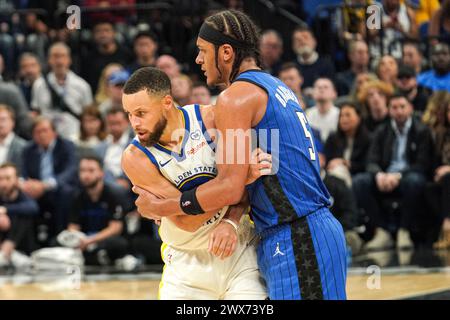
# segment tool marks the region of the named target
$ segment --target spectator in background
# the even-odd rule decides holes
[[[380,44],[383,53],[389,52],[396,58],[401,58],[401,45],[399,40],[406,39],[418,39],[418,27],[416,23],[414,10],[399,0],[382,0],[382,4],[381,4],[383,36],[380,38],[379,31],[375,28],[369,29],[369,33],[372,37],[378,37],[369,41],[373,44],[371,52],[376,55],[380,53]]]
[[[14,113],[11,108],[5,105],[0,105],[0,164],[7,162],[13,163],[20,170],[21,166],[22,168],[23,157],[22,153],[27,143],[25,140],[16,135],[13,131],[15,124],[15,117]]]
[[[433,184],[431,189],[432,199],[432,203],[437,209],[441,226],[441,232],[440,239],[434,244],[434,248],[439,249],[446,249],[450,248],[450,161],[450,92],[437,92],[440,99],[437,101],[436,110],[438,117],[437,123],[434,124],[432,131],[435,144],[435,158],[433,180]]]
[[[100,112],[96,106],[92,105],[84,109],[81,115],[80,120],[80,136],[77,142],[78,149],[80,154],[93,151],[104,141],[107,135],[105,126],[105,122]]]
[[[264,70],[273,75],[277,75],[282,64],[281,57],[283,53],[283,41],[281,36],[276,30],[270,29],[266,30],[261,34],[259,47],[262,66]]]
[[[134,136],[134,134],[129,125],[128,117],[122,108],[113,108],[107,112],[106,119],[106,124],[108,136],[96,149],[96,151],[102,161],[103,161],[105,174],[105,180],[110,183],[114,183],[126,189],[130,189],[130,184],[123,171],[121,165],[121,161],[122,153],[129,144]]]
[[[440,41],[447,43],[447,45],[450,45],[450,0],[442,0],[441,7],[435,11],[430,21],[428,32],[429,37],[432,37],[431,41],[431,45],[435,45]]]
[[[9,106],[14,112],[17,125],[15,128],[16,133],[22,137],[26,139],[30,137],[30,131],[32,124],[31,118],[29,114],[25,99],[20,90],[17,86],[11,83],[5,83],[0,80],[0,104],[4,104]]]
[[[57,135],[56,129],[50,119],[43,117],[39,117],[34,120],[32,131],[33,142],[24,149],[23,156],[24,160],[21,174],[24,179],[20,186],[22,191],[38,202],[40,208],[40,212],[43,219],[46,212],[51,214],[49,221],[46,221],[48,232],[47,240],[54,236],[67,227],[67,214],[69,205],[67,199],[71,196],[76,179],[77,165],[77,158],[74,144],[71,142]]]
[[[322,143],[327,140],[328,137],[331,133],[336,131],[339,117],[339,110],[333,103],[336,98],[336,92],[332,80],[325,78],[318,78],[314,84],[313,98],[314,98],[315,105],[305,111],[308,121],[312,128],[319,132]]]
[[[87,237],[82,239],[79,247],[83,252],[85,258],[86,264],[94,264],[107,265],[125,256],[127,252],[127,241],[121,235],[123,228],[123,218],[129,206],[126,195],[118,190],[104,183],[104,173],[101,160],[93,156],[86,156],[80,159],[79,168],[79,175],[80,187],[72,201],[71,206],[68,228],[69,231],[82,231]],[[89,247],[95,245],[94,250]]]
[[[96,92],[98,83],[102,71],[109,63],[117,63],[125,66],[131,62],[132,56],[129,50],[124,46],[119,46],[115,39],[116,33],[113,24],[105,20],[97,23],[93,28],[93,35],[94,43],[92,48],[89,48],[82,53],[82,76],[90,85],[93,91]]]
[[[42,74],[41,67],[40,63],[37,56],[33,53],[25,52],[20,56],[19,61],[19,86],[27,102],[28,107],[31,107],[31,102],[33,99],[33,93],[38,95],[41,90],[45,89],[45,81]]]
[[[322,142],[327,140],[329,134],[337,130],[339,115],[339,110],[333,103],[337,96],[335,88],[332,81],[327,78],[320,78],[315,81],[314,86],[313,97],[316,105],[306,110],[306,115],[311,127],[319,131]]]
[[[377,66],[376,67],[376,73],[379,79],[383,81],[392,85],[394,85],[396,79],[398,75],[398,65],[396,60],[393,56],[389,55],[384,55],[378,62]]]
[[[156,64],[156,56],[158,48],[158,41],[156,36],[153,32],[149,31],[140,31],[134,38],[133,44],[134,52],[136,57],[133,63],[127,67],[128,72],[131,74],[138,69],[142,67],[146,67],[150,66],[154,67]]]
[[[379,125],[389,121],[388,100],[395,90],[390,84],[377,80],[372,80],[363,85],[358,96],[358,100],[363,107],[363,112],[364,122],[369,132],[373,133]]]
[[[416,11],[416,22],[419,26],[424,23],[428,23],[433,15],[440,7],[440,0],[419,0],[418,3],[419,1],[418,7]]]
[[[343,22],[343,26],[341,38],[342,38],[346,41],[355,40],[363,40],[366,36],[366,8],[362,7],[352,7],[352,5],[357,5],[368,6],[374,3],[372,0],[344,0],[344,5],[342,14]]]
[[[357,198],[359,206],[364,209],[371,218],[376,229],[374,238],[366,244],[366,249],[373,250],[389,247],[393,244],[391,236],[387,229],[387,216],[380,208],[380,199],[388,195],[399,195],[401,199],[401,209],[400,224],[397,233],[397,249],[414,247],[410,235],[411,231],[415,226],[423,198],[423,194],[426,181],[426,176],[431,166],[432,141],[429,129],[417,119],[412,117],[413,109],[411,104],[406,97],[396,93],[390,98],[389,107],[390,116],[392,120],[380,126],[376,131],[373,137],[368,155],[367,172],[353,177],[353,189]]]
[[[117,24],[124,23],[130,19],[135,13],[134,8],[117,10],[108,10],[108,8],[112,8],[120,6],[134,5],[136,1],[134,0],[110,0],[106,1],[100,0],[82,0],[83,6],[90,8],[102,7],[105,10],[87,12],[86,15],[89,19],[91,23],[95,23],[101,21],[108,21],[113,24]]]
[[[369,63],[369,55],[368,48],[367,44],[363,41],[351,41],[348,47],[348,56],[350,63],[350,69],[340,72],[336,76],[337,90],[339,96],[348,95],[352,88],[357,75],[364,72],[367,72]]]
[[[355,199],[350,188],[346,184],[343,180],[333,175],[328,174],[325,168],[326,164],[326,159],[324,153],[323,146],[318,133],[316,130],[312,129],[314,140],[314,144],[319,157],[320,171],[321,177],[330,194],[332,203],[330,210],[335,217],[340,221],[344,229],[347,244],[350,248],[353,255],[358,254],[363,244],[362,239],[354,229],[358,226],[359,219],[358,214],[358,210]]]
[[[279,72],[278,76],[280,80],[284,83],[293,91],[300,103],[303,109],[306,109],[314,105],[314,101],[310,98],[303,95],[302,90],[303,78],[298,68],[297,64],[289,62],[282,65]]]
[[[156,63],[156,67],[166,73],[170,79],[172,79],[176,77],[181,75],[181,68],[177,60],[173,57],[169,55],[162,55],[157,59]]]
[[[433,91],[439,90],[443,90],[450,91],[450,48],[448,44],[444,43],[439,43],[432,47],[431,52],[431,58],[432,70],[426,71],[422,73],[418,76],[417,80],[420,85],[429,89]]]
[[[427,90],[421,86],[418,86],[416,76],[415,70],[409,66],[405,66],[401,65],[399,68],[398,76],[396,80],[396,87],[398,91],[405,95],[412,104],[414,108],[414,111],[420,114],[425,110],[428,101],[429,95]]]
[[[211,93],[207,85],[203,82],[196,82],[195,84],[194,82],[192,89],[191,102],[194,103],[202,105],[208,105],[213,103],[212,100]]]
[[[294,30],[292,37],[292,44],[293,50],[297,57],[295,61],[298,65],[304,80],[303,86],[305,89],[313,87],[315,81],[320,77],[324,77],[333,79],[334,75],[334,67],[330,60],[320,57],[316,50],[317,42],[311,30],[303,27],[299,27]]]
[[[403,45],[402,63],[414,69],[416,74],[418,74],[422,71],[422,67],[424,64],[424,58],[422,52],[420,51],[418,43],[410,41],[405,41]]]
[[[326,168],[329,173],[341,178],[346,182],[348,187],[351,187],[352,176],[365,171],[368,150],[370,145],[370,139],[369,134],[364,124],[361,116],[361,112],[354,103],[349,101],[342,104],[340,108],[338,128],[337,132],[330,135],[325,144],[324,151],[326,159]]]
[[[358,95],[360,94],[361,90],[364,85],[365,84],[370,81],[376,80],[378,79],[376,75],[372,73],[368,72],[362,72],[357,75],[348,95],[340,96],[339,96],[334,104],[339,105],[347,101],[354,101],[363,112],[365,110],[364,109],[360,104],[358,100]],[[364,113],[363,116],[365,115]]]
[[[98,107],[103,117],[107,114],[107,112],[113,108],[122,108],[122,96],[123,86],[130,76],[129,72],[125,70],[119,70],[114,72],[109,76],[108,80],[108,84],[106,90],[107,95],[107,99],[102,102]]]
[[[179,106],[183,106],[187,105],[191,103],[192,89],[192,80],[186,75],[182,74],[171,79],[172,93],[174,100]]]
[[[19,188],[19,182],[17,168],[13,163],[5,163],[0,166],[0,267],[6,266],[11,263],[16,267],[21,267],[21,263],[24,259],[22,254],[15,250],[18,250],[29,254],[36,249],[33,226],[33,218],[39,214],[39,208],[35,201],[24,194]],[[25,261],[29,259],[25,258]]]
[[[434,134],[440,130],[439,128],[442,128],[445,121],[445,106],[447,102],[450,98],[450,92],[446,91],[435,91],[431,96],[429,100],[425,111],[423,115],[422,120],[431,130],[433,134]],[[432,138],[436,138],[435,134]]]
[[[107,88],[108,84],[108,80],[110,77],[114,72],[123,70],[123,69],[122,65],[115,63],[111,63],[104,67],[104,69],[102,70],[98,84],[97,91],[95,95],[95,101],[98,105],[105,101],[108,97]]]
[[[70,70],[71,60],[71,52],[69,47],[61,42],[53,44],[49,49],[48,54],[48,62],[51,70],[45,78],[45,85],[33,88],[31,105],[33,109],[55,121],[57,132],[66,139],[75,140],[79,133],[79,116],[85,106],[92,104],[93,100],[92,93],[88,83],[80,77]]]

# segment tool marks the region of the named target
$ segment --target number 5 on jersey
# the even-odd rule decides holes
[[[312,134],[308,129],[306,125],[307,124],[307,120],[303,112],[296,112],[297,115],[300,121],[304,131],[306,138],[310,139],[311,147],[307,149],[309,149],[310,157],[311,160],[314,161],[316,160],[316,157],[314,143]]]

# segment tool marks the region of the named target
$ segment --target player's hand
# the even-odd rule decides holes
[[[236,248],[238,240],[237,232],[234,227],[230,224],[226,222],[221,221],[212,231],[209,236],[209,240],[208,251],[214,255],[222,260],[232,255]]]
[[[155,205],[158,199],[157,197],[148,191],[137,186],[134,186],[132,191],[138,195],[138,197],[135,202],[135,204],[139,213],[142,216],[146,218],[151,219],[156,221],[161,219],[157,212],[157,209]]]
[[[252,158],[250,164],[246,183],[247,185],[252,183],[262,176],[270,174],[272,169],[272,157],[270,154],[263,152],[259,147],[252,152]]]

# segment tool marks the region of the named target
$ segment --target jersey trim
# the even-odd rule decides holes
[[[160,168],[158,163],[153,155],[148,149],[143,146],[135,139],[133,139],[131,143],[132,144],[142,151],[150,160],[158,169],[160,172]]]
[[[198,178],[205,177],[212,179],[216,177],[214,174],[204,173],[199,173],[201,174],[197,174],[181,182],[177,187],[178,189],[182,189],[185,184]]]
[[[195,107],[195,113],[198,121],[202,129],[203,134],[206,140],[206,141],[212,150],[215,151],[216,144],[213,142],[207,131],[207,129],[202,118],[200,107],[200,105],[196,104]]]
[[[235,80],[235,82],[240,81],[247,82],[257,86],[262,89],[269,95],[269,93],[267,89],[265,87],[258,83],[252,80],[245,78],[239,78]]]
[[[178,161],[183,160],[185,159],[185,155],[184,148],[187,141],[189,137],[189,134],[185,134],[189,132],[190,132],[190,127],[189,116],[187,112],[187,111],[182,108],[177,108],[182,112],[185,131],[185,133],[183,139],[181,148],[180,153],[177,153],[157,143],[153,146],[157,149],[172,156]]]

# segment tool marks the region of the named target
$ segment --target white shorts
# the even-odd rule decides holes
[[[163,245],[162,254],[165,265],[160,285],[158,298],[162,300],[263,300],[268,297],[265,285],[258,269],[255,246],[240,242],[232,256],[222,260],[205,250],[181,251],[167,245]]]

